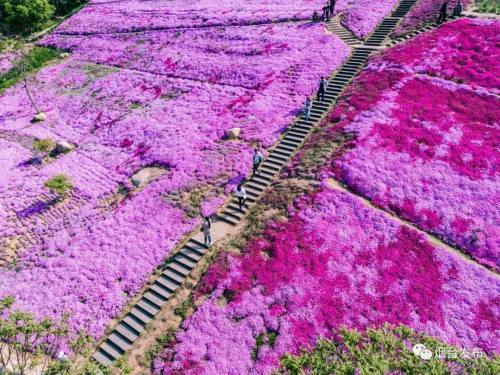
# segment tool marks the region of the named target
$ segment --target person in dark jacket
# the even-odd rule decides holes
[[[263,160],[263,158],[262,154],[259,149],[254,149],[254,153],[252,159],[253,165],[252,172],[252,176],[254,176],[259,173],[258,169]]]
[[[437,23],[442,23],[446,21],[447,15],[448,1],[447,1],[443,3],[440,9],[439,16],[437,20]]]
[[[318,101],[324,101],[326,89],[328,85],[328,81],[323,77],[322,76],[319,85],[319,87],[317,95]]]
[[[333,15],[334,13],[335,6],[336,0],[330,0],[329,2],[329,6],[330,14]]]
[[[457,4],[456,5],[453,10],[452,15],[455,17],[460,17],[462,13],[463,9],[463,7],[460,0],[458,0]]]
[[[211,236],[211,221],[209,217],[205,217],[202,226],[202,230],[204,234],[204,240],[205,246],[210,246],[212,241]]]

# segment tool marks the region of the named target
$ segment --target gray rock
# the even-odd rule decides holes
[[[73,150],[76,146],[66,141],[59,141],[58,143],[57,141],[55,148],[55,152],[59,154],[66,153],[67,153]]]
[[[228,139],[235,139],[239,138],[239,137],[241,133],[241,128],[235,127],[237,128],[232,128],[226,131],[226,135]]]
[[[41,112],[39,113],[38,113],[33,117],[32,122],[41,122],[45,121],[47,117],[45,113]]]
[[[137,188],[143,187],[161,175],[165,173],[165,169],[154,167],[147,167],[134,174],[131,178],[131,183]]]

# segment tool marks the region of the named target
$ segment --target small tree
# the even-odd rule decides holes
[[[3,23],[10,31],[28,34],[39,29],[42,26],[54,15],[54,7],[46,0],[0,0],[0,11],[3,16]]]
[[[73,187],[70,181],[68,176],[62,174],[56,175],[51,178],[45,182],[44,186],[52,192],[57,194],[61,198],[65,196]]]
[[[31,94],[28,83],[28,76],[29,68],[28,64],[27,51],[26,53],[22,55],[19,61],[18,67],[21,78],[23,82],[23,85],[29,100],[32,106],[35,110],[38,116],[41,112],[35,102],[32,95]]]
[[[6,297],[0,301],[0,373],[12,371],[13,373],[22,375],[36,368],[37,372],[42,373],[47,369],[59,350],[63,339],[68,335],[67,316],[63,317],[59,322],[48,318],[41,320],[37,320],[32,314],[25,312],[11,309],[16,299],[12,297]]]

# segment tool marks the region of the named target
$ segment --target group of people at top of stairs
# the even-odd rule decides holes
[[[437,21],[437,23],[441,23],[445,22],[447,18],[447,14],[449,5],[449,1],[447,0],[442,5],[440,9],[439,14]],[[461,16],[463,9],[463,5],[461,4],[461,0],[458,0],[456,5],[455,6],[452,11],[452,16],[457,17]]]
[[[322,12],[321,15],[317,12],[319,11],[314,11],[312,18],[314,22],[320,21],[324,21],[329,22],[334,12],[336,0],[329,0],[327,4],[322,8]]]

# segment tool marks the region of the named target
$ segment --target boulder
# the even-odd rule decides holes
[[[131,178],[131,182],[136,188],[140,188],[146,185],[164,173],[165,173],[165,169],[154,167],[146,167],[133,175]]]
[[[47,117],[45,113],[41,112],[39,113],[38,113],[33,117],[32,122],[40,122],[45,121]]]
[[[239,128],[235,127],[237,128],[232,128],[228,130],[227,129],[226,135],[228,139],[236,139],[240,136],[241,130],[241,128]]]
[[[55,150],[56,153],[59,154],[67,153],[73,150],[76,146],[66,141],[60,141],[56,143]]]

